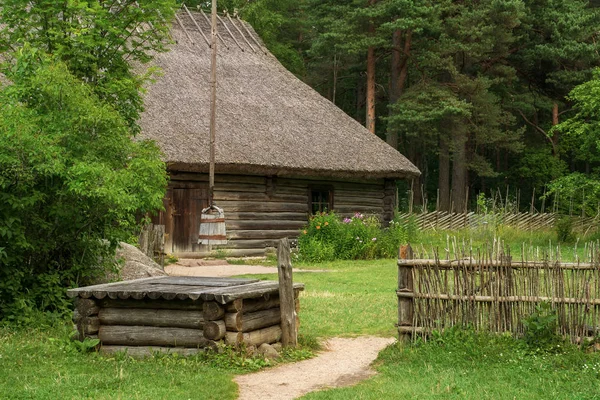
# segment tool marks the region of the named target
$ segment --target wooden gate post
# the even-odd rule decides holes
[[[297,347],[296,313],[295,308],[295,301],[293,285],[291,260],[290,253],[290,246],[287,238],[284,238],[279,241],[278,248],[278,267],[279,287],[282,335],[281,340],[283,347]]]
[[[413,293],[414,288],[412,271],[414,266],[409,262],[413,257],[413,252],[410,245],[400,247],[398,263],[398,293]],[[402,297],[398,296],[398,323],[399,341],[404,342],[410,340],[412,331],[414,307],[414,298],[410,297]]]

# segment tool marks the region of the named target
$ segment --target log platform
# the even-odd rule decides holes
[[[130,355],[140,357],[152,355],[156,351],[183,354],[193,354],[200,350],[217,348],[217,341],[221,340],[230,345],[247,345],[258,346],[263,343],[274,343],[281,339],[281,326],[279,294],[279,283],[275,281],[262,281],[254,279],[199,277],[176,277],[162,276],[71,289],[67,291],[69,297],[77,299],[73,318],[79,334],[79,341],[87,337],[100,339],[100,352],[111,355],[117,351],[126,351]],[[297,283],[293,285],[296,308],[299,307],[298,295],[305,285]]]

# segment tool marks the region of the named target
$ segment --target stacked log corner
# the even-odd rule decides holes
[[[248,346],[259,346],[264,343],[272,344],[281,341],[282,336],[281,319],[280,299],[277,293],[256,298],[246,299],[237,299],[232,302],[225,305],[225,314],[219,324],[222,323],[225,329],[224,338],[226,344],[237,346],[242,344]],[[299,306],[298,297],[300,291],[294,290],[294,303]]]
[[[410,340],[413,329],[413,324],[414,306],[412,298],[400,296],[404,293],[412,293],[414,288],[412,266],[406,262],[413,258],[413,252],[411,246],[400,246],[398,261],[398,322],[397,324],[399,336],[399,341],[406,341]]]
[[[100,326],[98,315],[100,308],[95,300],[91,299],[83,299],[77,298],[75,302],[75,309],[73,315],[73,321],[77,330],[76,340],[82,341],[86,338],[94,339],[98,338],[99,324]]]

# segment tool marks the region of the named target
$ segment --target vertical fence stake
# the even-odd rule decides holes
[[[292,274],[292,269],[290,253],[290,246],[287,238],[284,238],[279,241],[278,248],[278,266],[279,288],[280,301],[281,321],[282,336],[281,340],[283,347],[297,347],[296,316]]]
[[[409,260],[413,259],[413,252],[409,243],[406,247],[402,246],[399,251],[398,268],[398,292],[409,293],[413,293],[414,288],[412,271],[413,267]],[[413,324],[414,304],[414,298],[402,297],[398,297],[398,323],[399,341],[404,342],[409,341],[411,337],[410,328]]]

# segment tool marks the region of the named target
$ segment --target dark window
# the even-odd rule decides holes
[[[315,214],[319,212],[327,212],[333,210],[333,190],[330,188],[311,188],[310,193],[310,206],[309,208],[312,214]]]

